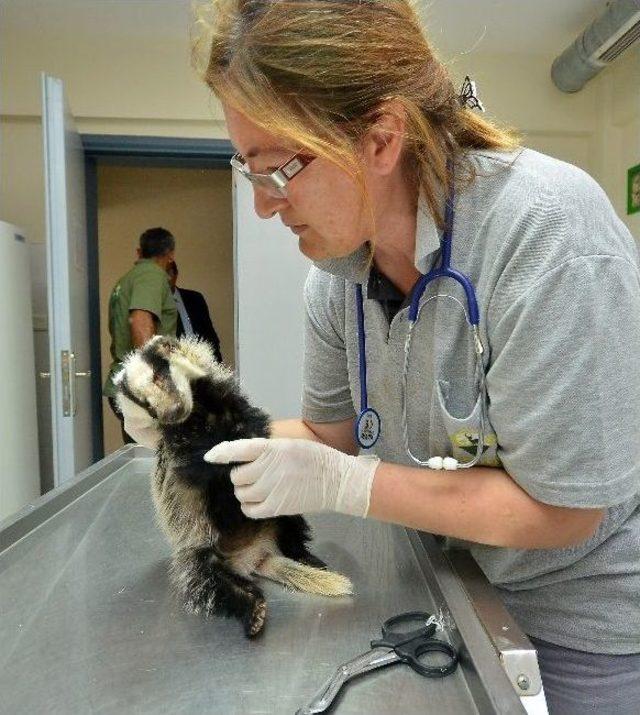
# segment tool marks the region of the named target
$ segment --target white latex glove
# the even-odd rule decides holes
[[[235,493],[244,514],[252,518],[263,518],[331,510],[362,517],[367,516],[374,475],[380,459],[369,456],[351,456],[319,443],[302,439],[276,438],[272,439],[254,438],[219,443],[204,455],[205,461],[215,463],[249,462],[233,469],[231,475]]]
[[[118,401],[118,406],[124,418],[124,426],[126,433],[130,435],[138,444],[149,448],[155,450],[161,437],[158,427],[157,421],[148,414],[144,409],[127,399],[122,399]]]

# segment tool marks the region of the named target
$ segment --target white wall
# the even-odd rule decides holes
[[[640,243],[640,213],[626,215],[626,206],[627,170],[640,163],[640,45],[636,45],[633,49],[621,57],[617,63],[593,80],[597,90],[597,124],[598,150],[597,163],[598,169],[597,178],[609,196],[617,212],[623,219],[633,235]]]
[[[640,45],[636,45],[593,79],[580,92],[573,94],[563,93],[554,86],[549,74],[553,56],[482,55],[478,54],[455,58],[451,66],[454,73],[460,78],[469,73],[477,80],[481,97],[488,109],[488,114],[521,131],[526,145],[578,165],[592,175],[604,188],[618,213],[636,239],[640,242],[640,214],[626,215],[626,191],[627,169],[640,163]]]

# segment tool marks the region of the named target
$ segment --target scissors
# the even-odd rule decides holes
[[[329,708],[343,685],[354,677],[375,669],[401,662],[408,664],[412,669],[424,677],[437,678],[445,677],[455,671],[459,658],[457,650],[447,642],[433,638],[436,630],[435,617],[425,612],[407,612],[388,619],[382,625],[382,638],[371,641],[371,650],[339,666],[335,672],[316,694],[308,705],[298,710],[295,715],[311,715],[324,712]],[[444,653],[447,658],[446,662],[440,665],[430,665],[420,660],[421,655],[434,652]],[[419,628],[408,629],[417,622],[422,622]]]

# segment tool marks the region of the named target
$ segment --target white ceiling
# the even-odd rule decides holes
[[[607,0],[417,0],[427,25],[430,37],[438,48],[446,54],[476,52],[481,54],[510,53],[548,55],[559,54],[594,19],[606,9]],[[88,34],[153,35],[159,37],[186,36],[191,0],[0,0],[5,29],[34,29],[34,24],[42,32],[61,32],[70,27]]]
[[[445,53],[475,52],[484,54],[507,53],[548,55],[560,53],[596,18],[606,10],[607,0],[419,0],[424,7],[423,14],[431,39]]]

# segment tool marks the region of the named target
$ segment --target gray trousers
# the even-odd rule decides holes
[[[537,650],[543,684],[550,715],[640,715],[640,653],[627,655],[596,654],[570,649],[531,637],[529,637]]]

